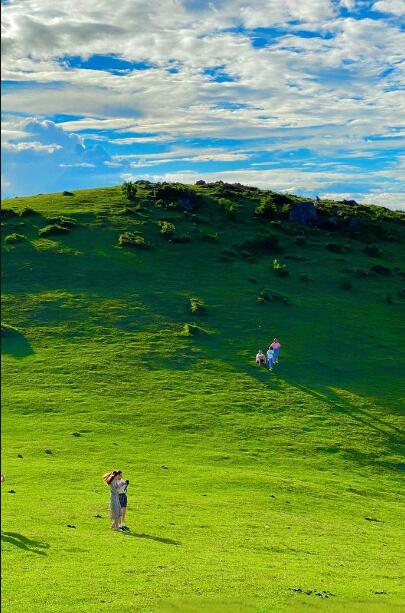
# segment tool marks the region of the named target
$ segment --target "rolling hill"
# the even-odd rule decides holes
[[[3,420],[3,601],[6,612],[87,613],[185,611],[401,611],[405,605],[401,540],[405,523],[403,500],[403,333],[405,293],[404,215],[378,207],[321,200],[311,205],[295,197],[228,184],[156,185],[141,181],[122,190],[118,187],[17,198],[2,202],[3,288],[2,338]],[[108,517],[108,493],[100,475],[118,466],[130,481],[128,521],[131,534],[112,533]],[[256,367],[253,356],[276,336],[282,340],[281,360],[273,373]]]

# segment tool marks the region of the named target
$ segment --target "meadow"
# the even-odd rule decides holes
[[[235,210],[221,202],[218,187],[194,186],[201,199],[195,212],[155,201],[151,185],[140,184],[131,202],[116,187],[12,199],[2,202],[2,283],[2,469],[7,480],[2,485],[2,594],[5,613],[38,613],[169,612],[400,611],[405,609],[403,536],[404,362],[404,216],[375,207],[359,207],[360,227],[353,233],[329,227],[300,227],[281,212],[268,219],[253,214],[263,194],[255,189],[227,195]],[[109,494],[100,477],[111,468],[121,468],[129,481],[128,534],[112,533],[108,513]],[[256,367],[253,356],[276,336],[282,340],[282,356],[274,373]],[[324,201],[323,216],[349,209],[344,205]],[[274,259],[287,267],[285,277],[276,273]],[[192,313],[193,297],[204,307]]]

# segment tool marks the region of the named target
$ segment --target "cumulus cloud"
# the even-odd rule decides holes
[[[399,0],[379,0],[374,3],[358,0],[225,0],[206,3],[190,0],[163,0],[153,3],[142,0],[122,0],[114,5],[108,0],[57,0],[10,0],[3,8],[4,77],[8,82],[4,88],[3,109],[8,113],[53,118],[47,125],[43,119],[26,123],[10,120],[4,134],[6,171],[10,185],[29,187],[29,180],[17,181],[18,170],[26,175],[27,159],[44,169],[33,178],[31,189],[48,189],[47,176],[65,173],[62,179],[89,185],[113,179],[114,173],[126,172],[175,163],[177,169],[220,166],[220,171],[245,172],[262,184],[269,180],[265,165],[284,166],[287,172],[277,176],[281,189],[289,189],[288,162],[305,149],[305,164],[311,155],[315,173],[291,169],[292,184],[300,186],[305,179],[316,189],[343,182],[343,178],[356,189],[362,180],[362,189],[384,194],[385,182],[391,177],[397,194],[403,189],[394,162],[402,145],[397,131],[405,117],[403,54],[405,36],[399,20],[404,4]],[[317,182],[315,169],[321,161],[331,164],[332,179],[320,174]],[[354,167],[342,164],[341,158],[359,160]],[[366,160],[373,161],[373,173],[364,172]],[[123,156],[116,158],[116,147],[124,150]]]

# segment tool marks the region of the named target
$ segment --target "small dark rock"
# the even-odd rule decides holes
[[[19,458],[23,458],[23,455],[22,454],[18,454],[17,458],[18,457]]]
[[[270,495],[271,498],[276,498],[275,495],[271,494],[273,495]]]
[[[162,469],[166,469],[167,471],[168,467],[164,465],[163,465],[161,467]]]
[[[79,432],[74,432],[73,431],[72,436],[77,437],[81,437],[81,433]]]
[[[76,526],[74,525],[68,524],[67,527],[70,528],[76,528]]]
[[[15,490],[9,490],[8,493],[13,494],[17,493],[16,492]]]
[[[99,514],[98,514],[93,517],[97,518],[101,518],[103,517]]]
[[[53,455],[51,454],[53,453],[51,449],[45,449],[45,454],[49,455]]]

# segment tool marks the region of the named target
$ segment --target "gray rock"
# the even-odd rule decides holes
[[[289,216],[289,220],[306,225],[308,225],[316,222],[318,218],[318,215],[314,204],[311,200],[306,202],[298,202],[293,205],[290,211]]]

